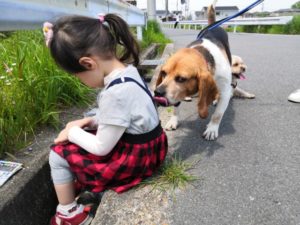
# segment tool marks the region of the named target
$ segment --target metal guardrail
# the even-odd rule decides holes
[[[21,30],[36,29],[41,27],[44,21],[53,21],[60,16],[68,14],[75,14],[96,17],[98,13],[115,13],[119,15],[131,26],[141,26],[145,25],[145,15],[143,11],[124,1],[120,0],[55,0],[0,0],[0,31]]]
[[[292,20],[294,16],[284,16],[280,17],[267,17],[251,18],[247,18],[233,19],[223,24],[226,25],[230,25],[234,26],[243,25],[282,25],[286,24]],[[207,25],[207,20],[195,20],[191,21],[179,21],[178,28],[184,28],[188,27],[188,30],[192,28],[197,29],[198,26],[202,27]],[[173,28],[175,22],[163,22],[161,23],[163,27]]]

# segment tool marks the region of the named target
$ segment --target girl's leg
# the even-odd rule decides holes
[[[58,200],[60,204],[65,205],[69,204],[75,201],[74,179],[74,177],[70,169],[68,162],[56,153],[53,151],[51,151],[49,157],[49,162],[51,169],[51,174],[53,181]]]
[[[83,224],[88,223],[91,219],[88,214],[84,211],[84,205],[78,205],[75,199],[75,195],[74,178],[69,166],[68,162],[53,151],[51,151],[49,157],[49,162],[51,169],[51,174],[59,203],[57,207],[57,212],[55,216],[51,220],[50,225],[56,225],[65,222],[69,224]]]
[[[74,182],[74,177],[72,171],[71,173],[70,167],[67,161],[59,155],[53,151],[51,151],[49,157],[49,162],[51,169],[51,175],[57,195],[58,201],[61,204],[69,204],[69,203],[74,201],[75,199]]]
[[[59,203],[59,204],[63,205],[67,205],[73,203],[75,200],[75,192],[74,183],[73,181],[68,183],[62,184],[54,184],[55,189]]]

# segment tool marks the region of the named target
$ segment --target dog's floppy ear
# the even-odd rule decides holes
[[[198,91],[199,95],[198,110],[199,116],[202,118],[206,118],[208,115],[208,110],[209,106],[214,100],[218,98],[218,90],[215,82],[212,75],[209,71],[200,71],[198,75]]]

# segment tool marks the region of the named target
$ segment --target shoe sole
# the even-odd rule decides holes
[[[86,218],[87,219],[78,225],[88,225],[92,222],[93,218],[93,217],[90,216]]]

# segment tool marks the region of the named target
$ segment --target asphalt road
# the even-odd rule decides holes
[[[219,138],[215,141],[205,141],[201,136],[209,120],[202,120],[198,117],[196,109],[196,98],[190,103],[183,103],[180,127],[175,131],[168,132],[170,148],[178,152],[184,160],[191,161],[200,158],[193,171],[200,179],[194,186],[190,186],[184,191],[176,192],[176,199],[172,207],[171,219],[173,225],[278,225],[300,225],[300,104],[291,103],[287,101],[287,96],[296,89],[300,88],[300,36],[245,34],[231,33],[229,36],[232,53],[242,56],[248,66],[246,74],[247,79],[239,82],[239,86],[255,94],[256,98],[252,100],[232,99],[220,125]],[[164,29],[165,34],[173,40],[176,48],[183,47],[195,38],[198,32],[184,30]],[[215,110],[212,106],[210,111]]]

